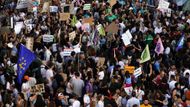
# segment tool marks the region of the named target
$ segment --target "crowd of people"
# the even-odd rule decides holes
[[[190,107],[190,18],[189,11],[182,11],[182,6],[178,6],[174,0],[166,0],[170,3],[171,15],[158,9],[159,0],[118,0],[114,6],[110,5],[110,0],[49,0],[51,6],[58,6],[58,12],[41,12],[39,7],[37,12],[30,12],[27,8],[17,9],[17,0],[0,0],[0,90],[0,106],[3,107],[89,107]],[[31,63],[28,69],[26,70],[22,80],[22,84],[18,84],[17,79],[19,50],[21,44],[26,45],[26,37],[33,37],[34,39],[32,52],[37,56],[37,59]],[[64,21],[60,19],[59,13],[62,13],[61,4],[74,4],[74,7],[78,7],[76,10],[76,14],[72,14],[68,20]],[[82,23],[82,19],[93,17],[94,22],[90,25],[90,29],[87,31],[72,25],[74,17]],[[13,17],[13,23],[20,22],[24,22],[28,19],[33,26],[30,30],[25,25],[18,34],[14,28],[10,28],[11,25],[10,18]],[[105,30],[105,35],[101,35],[96,26],[100,24],[105,28],[114,21],[119,29],[117,33],[111,33]],[[149,47],[151,59],[141,64],[141,55],[146,45],[150,46]],[[128,30],[133,35],[129,45],[125,45],[122,39],[122,34]],[[137,77],[131,72],[125,69],[127,65],[136,68],[142,67],[142,74]],[[157,42],[160,37],[164,47],[164,52],[160,54],[156,54],[155,49]],[[44,84],[44,92],[31,92],[31,88],[37,84]],[[65,49],[73,49],[76,45],[80,48],[80,52],[72,51],[67,57],[64,54]],[[53,35],[54,38],[52,42],[43,42],[43,36],[44,34]],[[182,48],[176,50],[178,42],[184,34],[184,39]],[[76,36],[71,40],[68,33],[76,31]],[[91,4],[90,10],[83,10],[85,4]],[[105,59],[100,64],[100,59]],[[44,2],[41,2],[42,7]]]

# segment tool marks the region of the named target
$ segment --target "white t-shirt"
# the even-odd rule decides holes
[[[77,100],[75,100],[72,105],[72,107],[80,107],[80,102]]]
[[[86,93],[83,98],[84,103],[88,105],[86,106],[84,107],[90,107],[90,98]]]
[[[45,60],[48,61],[50,60],[50,56],[52,55],[50,50],[47,49],[45,52]]]
[[[104,105],[103,101],[99,100],[101,101],[98,101],[98,107],[104,107]]]
[[[144,95],[145,94],[143,90],[139,89],[140,90],[135,90],[137,97],[141,102],[142,100],[142,98]]]
[[[154,31],[155,34],[163,32],[162,31],[162,27],[158,28],[157,26]]]
[[[169,89],[172,90],[176,87],[175,86],[176,81],[172,80],[173,81],[169,82]]]
[[[46,71],[46,77],[48,80],[49,81],[48,85],[51,86],[52,82],[51,78],[55,75],[53,75],[53,70],[49,69]]]

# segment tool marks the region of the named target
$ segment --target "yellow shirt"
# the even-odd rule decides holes
[[[147,105],[141,104],[140,107],[152,107],[152,105],[147,104],[149,105]]]

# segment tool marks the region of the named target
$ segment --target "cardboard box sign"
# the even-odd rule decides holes
[[[92,17],[88,18],[84,18],[83,20],[83,23],[89,23],[91,25],[95,24],[94,23],[94,18]]]
[[[111,23],[111,24],[106,27],[106,32],[110,33],[114,33],[117,34],[119,29],[118,25],[114,22]]]
[[[70,13],[60,13],[60,21],[65,21],[69,20],[70,16]]]

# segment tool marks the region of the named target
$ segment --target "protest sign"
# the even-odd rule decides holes
[[[70,33],[69,34],[69,41],[74,40],[74,39],[76,36],[76,32],[74,31]]]
[[[170,3],[164,0],[160,0],[159,2],[158,9],[168,9]]]
[[[140,66],[139,68],[135,69],[133,74],[135,77],[136,78],[142,74],[142,68]]]
[[[49,10],[49,2],[44,2],[42,10],[42,12],[48,12]]]
[[[171,17],[171,9],[169,7],[166,11],[166,13],[167,17]]]
[[[113,22],[108,26],[107,26],[105,31],[109,33],[113,33],[117,34],[117,33],[119,29],[118,25],[114,22]]]
[[[16,9],[20,9],[27,8],[31,5],[33,5],[31,3],[33,2],[30,0],[18,0],[17,4]]]
[[[80,28],[82,25],[80,21],[79,21],[74,25],[78,28]]]
[[[30,91],[31,94],[34,94],[45,93],[45,89],[44,84],[36,84],[38,85],[31,86]]]
[[[34,39],[33,37],[27,37],[26,40],[26,46],[29,50],[33,51],[33,47]]]
[[[60,13],[60,21],[65,21],[69,20],[70,16],[70,13]]]
[[[14,30],[16,34],[18,34],[22,31],[21,30],[24,26],[23,22],[16,22],[15,27],[14,25]]]
[[[50,12],[56,12],[54,13],[58,12],[58,7],[56,6],[50,6],[49,9],[50,7]]]
[[[116,4],[117,0],[110,0],[110,2],[109,2],[111,7]]]
[[[132,36],[129,30],[127,30],[126,33],[122,34],[122,39],[125,46],[130,45],[128,44],[132,44],[131,43]]]
[[[54,37],[55,36],[46,34],[44,35],[43,36],[43,42],[45,42],[50,43],[48,42],[53,42],[54,38]]]
[[[88,18],[85,18],[81,21],[84,23],[89,23],[91,25],[95,24],[94,23],[94,18],[92,17]]]
[[[84,4],[83,10],[90,10],[91,8],[91,4]]]

